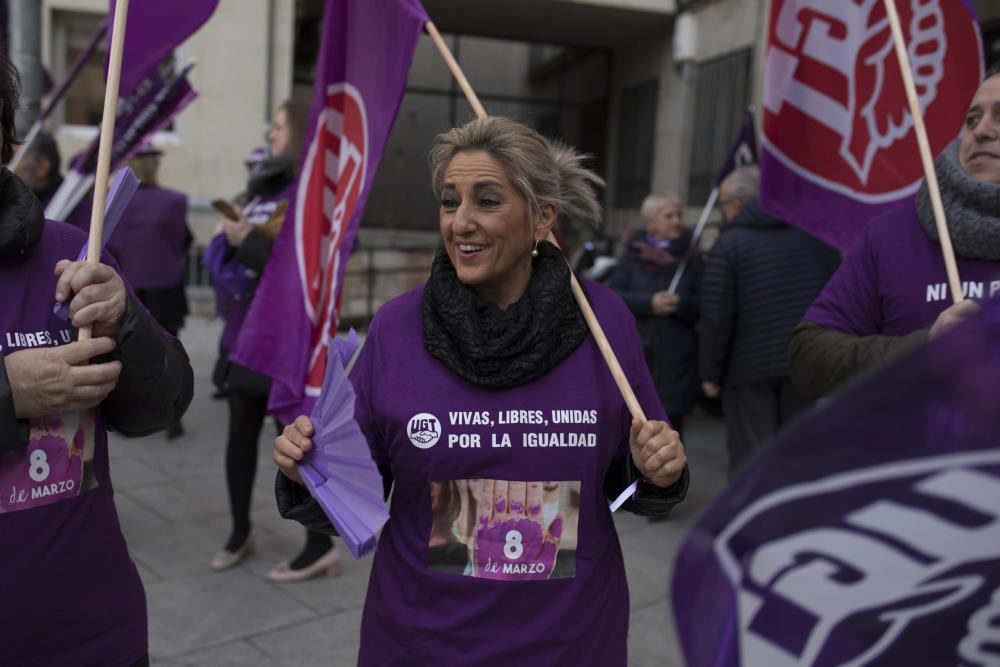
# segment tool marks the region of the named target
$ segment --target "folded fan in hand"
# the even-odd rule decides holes
[[[352,331],[353,339],[333,341],[330,347],[323,389],[311,415],[314,427],[313,450],[308,453],[299,468],[302,477],[311,494],[318,502],[356,558],[364,556],[375,548],[377,532],[389,518],[384,502],[382,479],[372,459],[367,441],[354,418],[355,393],[344,371],[344,356],[349,359],[358,338]]]

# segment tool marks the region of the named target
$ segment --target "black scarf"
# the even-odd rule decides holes
[[[560,251],[552,243],[539,243],[539,255],[534,259],[531,279],[524,295],[505,311],[494,304],[478,297],[473,290],[459,281],[455,269],[443,247],[436,255],[423,297],[423,339],[426,350],[451,370],[475,384],[486,387],[510,387],[528,382],[544,374],[570,354],[588,334],[588,328],[572,294],[569,269]]]
[[[279,193],[293,181],[296,166],[292,158],[286,155],[270,156],[258,163],[249,175],[247,183],[247,192],[248,198],[273,196]]]
[[[1000,261],[1000,185],[977,181],[968,176],[958,163],[958,150],[959,140],[955,140],[935,160],[935,169],[950,237],[956,254],[962,258],[992,261]],[[939,239],[926,181],[924,179],[917,194],[916,207],[918,217],[928,236],[937,243]]]

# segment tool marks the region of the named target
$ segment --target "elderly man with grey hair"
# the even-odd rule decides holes
[[[839,256],[832,248],[798,228],[769,216],[758,206],[759,172],[756,167],[744,167],[733,172],[721,183],[719,199],[724,221],[721,236],[706,257],[702,283],[699,362],[704,394],[711,397],[721,396],[726,419],[730,474],[740,468],[761,442],[806,406],[808,400],[796,390],[789,377],[788,350],[790,333],[837,267]]]

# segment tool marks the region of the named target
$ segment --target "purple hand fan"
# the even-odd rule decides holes
[[[103,252],[125,209],[141,183],[130,168],[126,167],[116,172],[108,193],[105,214],[101,246]],[[64,320],[69,320],[69,305],[62,303],[56,303],[52,312]],[[89,238],[81,249],[76,261],[82,261],[87,257],[89,245]]]
[[[371,456],[367,441],[353,417],[355,394],[344,370],[344,358],[349,359],[357,345],[357,335],[352,331],[349,339],[331,341],[323,388],[311,416],[315,428],[314,447],[299,467],[301,475],[312,496],[317,500],[355,557],[360,558],[375,549],[376,534],[390,517],[384,503],[382,478]]]

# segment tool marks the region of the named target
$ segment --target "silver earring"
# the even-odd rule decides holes
[[[532,251],[532,257],[537,257],[539,254],[538,248],[539,242],[540,241],[536,239],[534,248]]]

